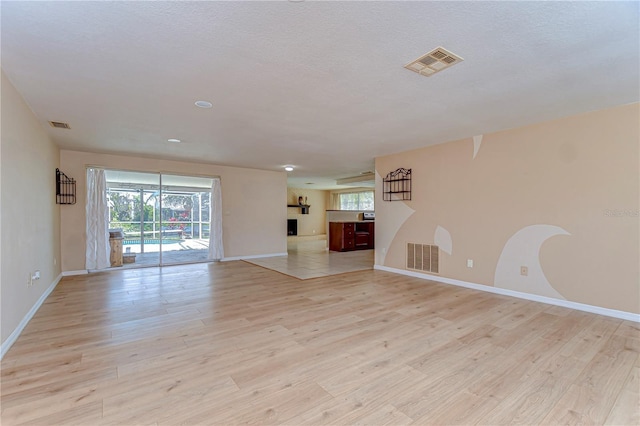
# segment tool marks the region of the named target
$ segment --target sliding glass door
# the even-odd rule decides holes
[[[160,198],[160,175],[151,173],[129,172],[106,170],[107,192],[109,207],[110,229],[121,229],[124,235],[123,244],[123,259],[125,265],[156,266],[161,263],[160,254],[160,218],[159,214]]]
[[[110,170],[105,170],[109,207],[110,229],[119,228],[123,230],[123,258],[125,267],[142,266],[153,266],[207,261],[209,257],[209,242],[211,191],[212,179],[208,178]]]
[[[161,248],[163,265],[207,261],[209,253],[210,204],[212,179],[199,177],[162,174],[162,194],[161,198],[162,212],[162,243]]]

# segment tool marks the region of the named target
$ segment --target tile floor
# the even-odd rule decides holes
[[[326,239],[294,238],[288,237],[288,256],[279,256],[246,260],[249,263],[279,272],[302,280],[322,277],[350,272],[372,269],[374,262],[374,250],[362,250],[342,253],[327,251],[326,246]],[[163,264],[207,262],[208,248],[198,248],[194,240],[176,250],[167,251],[163,253]],[[134,263],[111,269],[122,269],[157,266],[159,261],[159,254],[154,246],[146,245],[144,254],[138,254]]]
[[[374,262],[374,250],[361,250],[349,252],[334,252],[326,250],[326,240],[314,240],[310,241],[300,240],[288,240],[288,256],[280,256],[246,260],[247,262],[291,276],[304,280],[350,272],[372,269]]]

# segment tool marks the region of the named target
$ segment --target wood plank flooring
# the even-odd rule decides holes
[[[64,278],[1,362],[1,419],[3,425],[265,424],[312,425],[381,424],[612,424],[631,425],[640,423],[640,331],[638,324],[582,312],[371,270],[301,281],[242,261],[127,270]]]

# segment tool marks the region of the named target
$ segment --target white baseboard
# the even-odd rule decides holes
[[[638,314],[606,308],[585,304],[526,293],[479,284],[448,278],[406,270],[388,267],[380,265],[374,265],[374,269],[439,282],[496,294],[504,295],[568,308],[597,314],[640,323],[640,314]]]
[[[227,262],[225,261],[245,260],[263,258],[282,256],[288,256],[288,255],[287,251],[283,253],[264,254],[258,255],[250,255],[244,256],[226,257],[224,258],[220,261]]]
[[[65,271],[60,274],[64,277],[69,276],[81,275],[84,275],[89,273],[88,270],[84,269],[86,270],[81,270]]]
[[[56,277],[53,283],[49,286],[20,322],[16,328],[6,340],[5,342],[2,342],[0,352],[0,360],[4,357],[11,347],[17,340],[24,329],[44,302],[60,281],[63,276],[63,272]]]

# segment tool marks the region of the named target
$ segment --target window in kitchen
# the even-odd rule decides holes
[[[374,210],[374,191],[363,191],[365,192],[343,193],[339,193],[340,210]]]

